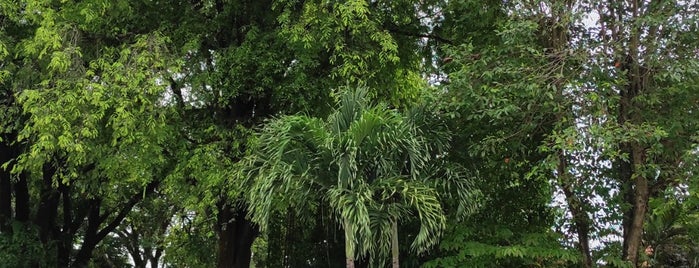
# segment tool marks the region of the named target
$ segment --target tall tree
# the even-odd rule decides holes
[[[553,268],[577,260],[577,256],[558,244],[563,234],[551,232],[557,210],[551,208],[552,196],[552,177],[548,166],[541,168],[549,154],[538,150],[558,124],[557,114],[567,111],[568,100],[561,93],[574,72],[575,54],[569,55],[565,24],[550,14],[564,9],[550,10],[535,3],[503,2],[453,1],[443,10],[444,18],[440,20],[438,30],[444,36],[452,40],[452,44],[438,47],[438,51],[442,58],[441,66],[446,75],[440,82],[447,92],[444,103],[453,113],[453,123],[458,134],[454,140],[454,161],[462,162],[478,179],[478,184],[484,193],[485,207],[497,207],[497,210],[487,209],[461,222],[454,222],[449,235],[443,242],[438,257],[429,263],[434,267],[447,266],[483,266],[488,267],[542,265]],[[479,22],[465,26],[464,20],[471,20]]]
[[[571,20],[576,27],[568,27],[570,46],[580,48],[593,60],[582,65],[579,78],[568,85],[563,94],[571,100],[567,117],[568,125],[551,134],[549,146],[564,154],[550,160],[558,165],[557,176],[565,179],[561,185],[577,231],[577,243],[581,248],[587,267],[596,261],[590,257],[590,238],[597,234],[599,239],[607,240],[603,233],[615,233],[618,228],[623,229],[616,240],[621,240],[621,249],[612,255],[635,267],[641,266],[640,256],[645,248],[642,239],[650,200],[692,179],[687,158],[695,147],[692,137],[697,130],[697,122],[680,114],[696,109],[695,71],[697,39],[684,37],[696,35],[697,10],[697,5],[683,2],[674,3],[651,1],[571,2],[570,9],[579,12]],[[587,22],[582,21],[585,16],[598,18]]]
[[[477,42],[471,42],[471,46],[449,50],[446,68],[451,64],[461,68],[450,74],[448,87],[452,93],[467,87],[470,99],[478,100],[471,111],[464,113],[471,119],[486,118],[491,126],[536,111],[534,116],[523,117],[519,121],[532,127],[514,131],[509,127],[490,129],[484,140],[469,134],[488,149],[521,135],[534,141],[528,152],[539,146],[538,160],[525,169],[527,174],[553,178],[565,201],[564,208],[568,211],[573,243],[580,251],[584,266],[589,267],[601,259],[607,262],[641,265],[638,257],[644,249],[641,242],[649,198],[690,182],[693,174],[690,170],[696,122],[682,114],[696,110],[695,72],[696,60],[696,4],[683,2],[674,3],[650,1],[612,2],[545,1],[532,4],[518,2],[503,6],[508,17],[496,29],[505,47],[479,47]],[[599,252],[593,252],[590,245],[594,239],[602,240],[606,247]],[[511,162],[514,153],[506,149],[505,162]],[[624,230],[614,238],[615,229]],[[614,250],[615,242],[621,242],[618,250]]]
[[[302,111],[312,114],[326,114],[329,109],[330,88],[345,84],[362,82],[378,89],[371,94],[377,98],[389,100],[395,105],[403,105],[406,101],[416,97],[416,90],[425,84],[417,71],[421,67],[415,53],[420,36],[390,31],[387,25],[404,25],[420,29],[421,21],[412,19],[419,16],[416,6],[362,1],[331,2],[259,1],[203,1],[187,19],[185,40],[182,55],[186,60],[183,75],[173,73],[171,81],[174,96],[181,103],[186,125],[182,130],[189,139],[190,153],[184,154],[181,169],[187,174],[171,187],[173,192],[183,190],[181,185],[194,184],[194,191],[184,189],[194,197],[204,196],[204,202],[193,200],[195,204],[215,204],[219,237],[219,267],[236,267],[234,259],[249,259],[241,264],[249,262],[251,244],[258,232],[247,217],[247,205],[240,195],[240,183],[220,175],[230,173],[231,165],[247,153],[246,142],[251,128],[268,116]],[[216,34],[198,34],[202,27]],[[206,208],[201,207],[199,215],[204,215]],[[388,11],[393,11],[393,16],[388,16]]]
[[[36,241],[46,249],[44,258],[31,258],[30,265],[55,265],[65,267],[81,267],[88,264],[93,251],[106,236],[117,227],[133,207],[157,187],[168,167],[165,146],[172,135],[164,120],[167,109],[157,105],[165,88],[156,81],[168,64],[164,49],[165,38],[155,33],[130,32],[124,36],[110,31],[127,31],[118,24],[107,30],[92,27],[93,22],[109,23],[114,17],[96,18],[99,12],[114,14],[126,11],[119,5],[97,5],[93,2],[56,4],[50,1],[2,1],[2,34],[8,42],[4,47],[12,59],[3,63],[3,108],[8,108],[7,121],[3,120],[3,144],[12,150],[3,150],[2,183],[4,187],[11,177],[18,178],[10,183],[14,193],[1,192],[3,202],[14,196],[14,217],[8,219],[36,231]],[[2,213],[6,223],[8,214]],[[12,235],[10,230],[2,235]]]
[[[617,141],[620,153],[615,162],[624,202],[630,205],[623,209],[623,258],[637,267],[642,248],[642,236],[650,198],[685,180],[676,178],[685,175],[683,164],[685,154],[695,148],[690,138],[697,132],[698,122],[683,114],[697,109],[697,97],[696,82],[699,77],[695,71],[697,64],[696,51],[699,47],[696,24],[699,19],[699,7],[696,3],[682,2],[633,1],[604,4],[600,6],[600,36],[604,39],[602,54],[608,59],[613,59],[615,67],[611,77],[615,82],[611,89],[617,91],[618,101],[610,101],[610,108],[617,108],[612,118],[616,120],[615,129],[625,132]]]
[[[413,249],[423,251],[435,244],[445,224],[445,218],[440,196],[454,196],[462,212],[471,207],[474,201],[469,198],[469,183],[441,160],[445,155],[448,138],[436,122],[437,118],[425,117],[425,110],[415,111],[404,117],[394,111],[381,106],[375,107],[368,106],[366,92],[362,90],[351,90],[341,94],[338,108],[325,120],[302,116],[289,116],[271,120],[262,130],[255,147],[254,153],[247,161],[253,175],[249,201],[253,209],[253,218],[265,229],[269,224],[269,214],[276,209],[295,207],[297,213],[317,202],[327,203],[335,211],[338,221],[344,229],[346,262],[346,267],[354,267],[355,257],[369,254],[375,263],[391,255],[394,268],[399,266],[398,221],[408,220],[409,211],[417,212],[420,229],[412,244]]]

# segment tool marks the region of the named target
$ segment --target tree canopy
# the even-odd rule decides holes
[[[697,162],[699,135],[699,5],[693,1],[601,1],[347,0],[343,1],[241,0],[138,1],[134,0],[0,0],[0,261],[12,267],[406,267],[699,267],[699,184]]]

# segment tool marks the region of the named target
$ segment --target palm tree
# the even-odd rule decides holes
[[[253,220],[265,231],[271,211],[292,207],[302,207],[312,200],[319,200],[330,205],[344,230],[345,242],[346,267],[354,267],[354,257],[370,256],[372,262],[384,262],[388,256],[392,256],[393,267],[399,267],[398,223],[416,218],[421,226],[410,248],[420,253],[436,244],[445,226],[445,214],[441,198],[455,197],[461,209],[473,207],[470,184],[460,174],[456,165],[450,164],[445,160],[449,146],[448,131],[425,109],[413,109],[404,116],[397,111],[381,105],[371,106],[367,102],[366,89],[347,90],[339,99],[337,109],[325,120],[301,115],[284,116],[268,121],[258,134],[251,155],[245,159],[242,176],[248,179],[248,196]]]

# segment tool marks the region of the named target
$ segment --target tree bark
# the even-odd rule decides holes
[[[355,267],[354,258],[354,246],[352,240],[349,238],[353,235],[351,235],[348,227],[349,227],[349,221],[345,219],[344,222],[344,227],[343,225],[345,236],[345,248],[346,264],[346,268],[353,268]]]
[[[84,234],[82,243],[80,248],[76,254],[71,266],[72,267],[86,267],[89,261],[92,256],[92,251],[96,246],[99,241],[97,238],[99,227],[103,221],[100,212],[101,204],[101,200],[97,199],[92,199],[94,200],[90,200],[90,211],[88,215],[87,225],[85,229],[85,234]]]
[[[11,187],[10,176],[9,171],[7,171],[0,169],[0,233],[7,231],[11,217],[12,212],[11,205]],[[0,164],[5,161],[0,160]]]
[[[43,166],[42,180],[38,208],[36,216],[34,219],[34,223],[39,227],[39,235],[42,243],[47,244],[54,238],[54,229],[56,229],[55,218],[56,220],[59,201],[59,193],[52,185],[53,177],[56,172],[56,168],[50,163],[48,163]]]
[[[590,222],[589,217],[582,204],[582,202],[573,190],[574,188],[573,182],[569,177],[570,175],[567,169],[567,159],[562,151],[559,150],[557,171],[560,183],[573,220],[576,233],[578,237],[578,243],[577,247],[583,257],[582,267],[587,268],[591,268],[593,263],[590,248],[590,241],[589,236]]]
[[[633,166],[630,162],[619,159],[617,161],[617,170],[621,187],[621,193],[623,196],[623,202],[630,207],[623,211],[622,227],[623,235],[622,250],[622,258],[626,260],[628,250],[629,242],[626,238],[631,228],[634,211],[633,202],[634,204],[634,190],[633,183],[631,179],[633,174]],[[632,155],[629,148],[630,148],[628,144],[623,144],[620,146],[622,152]]]
[[[19,222],[25,223],[29,221],[30,217],[30,199],[27,178],[27,174],[23,172],[19,176],[18,181],[14,184],[15,204],[15,220]]]
[[[159,246],[158,246],[155,251],[155,254],[150,258],[151,268],[158,268],[159,266],[159,261],[163,251],[163,248]]]
[[[583,258],[582,267],[587,268],[591,268],[593,264],[590,247],[589,228],[589,219],[587,214],[581,206],[581,203],[571,190],[564,187],[563,191],[571,213],[578,238],[578,243],[577,247]]]
[[[649,184],[647,178],[641,174],[636,173],[636,177],[632,178],[634,187],[633,192],[634,192],[632,213],[630,217],[630,223],[629,230],[624,232],[625,250],[623,255],[625,256],[627,261],[631,262],[636,267],[637,267],[639,256],[639,252],[641,248],[645,217],[647,210],[647,206],[649,198]],[[641,166],[645,161],[644,149],[637,145],[633,147],[632,158],[636,167]]]
[[[247,268],[250,266],[252,250],[252,245],[259,232],[258,227],[246,218],[247,210],[244,205],[230,206],[225,200],[219,201],[217,220],[217,232],[218,236],[217,251],[217,268]]]
[[[625,188],[625,200],[632,207],[625,212],[624,218],[623,247],[622,257],[636,267],[638,266],[639,251],[641,247],[644,224],[650,192],[649,183],[641,169],[646,162],[645,149],[637,140],[632,142],[621,144],[622,150],[629,154],[630,161],[621,165],[620,176],[621,181]],[[620,90],[619,111],[619,125],[630,123],[634,125],[640,125],[644,124],[644,119],[638,110],[641,108],[635,98],[643,93],[647,88],[648,73],[644,69],[640,60],[643,54],[639,49],[641,36],[639,32],[631,32],[629,39],[628,53],[625,57],[625,63],[622,68],[626,71],[626,78],[629,84]],[[633,19],[637,18],[639,8],[634,1],[631,9]]]
[[[7,231],[9,228],[9,223],[11,219],[12,210],[11,203],[12,190],[11,189],[11,178],[10,169],[4,169],[0,168],[0,233]],[[5,144],[10,141],[6,140],[0,143],[0,165],[1,166],[8,161],[13,158],[10,147]]]
[[[355,267],[354,263],[354,259],[351,257],[347,257],[346,262],[346,268],[353,268]]]
[[[294,215],[292,209],[287,209],[286,216],[286,225],[285,227],[286,231],[285,238],[285,243],[282,248],[283,252],[283,267],[292,267],[291,260],[294,255],[294,245],[295,237],[294,235],[296,230],[295,229]]]
[[[152,194],[161,182],[157,180],[149,183],[146,187],[144,192],[139,192],[132,195],[126,203],[122,205],[118,211],[107,211],[100,214],[101,200],[94,200],[88,218],[88,223],[82,245],[75,257],[71,267],[86,267],[92,257],[92,254],[97,245],[110,233],[114,231],[137,203],[141,201],[145,196]],[[107,220],[108,216],[116,212],[113,218],[100,230],[100,226]]]

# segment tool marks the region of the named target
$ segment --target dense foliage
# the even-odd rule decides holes
[[[699,128],[699,4],[694,1],[582,1],[370,0],[320,1],[273,0],[0,0],[0,267],[399,267],[699,267],[699,183],[697,165]]]

